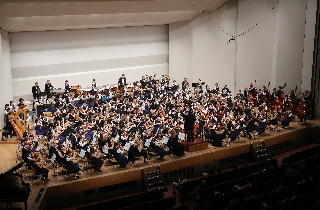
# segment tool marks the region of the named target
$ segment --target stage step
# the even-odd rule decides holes
[[[252,152],[253,156],[256,161],[267,160],[272,158],[272,156],[270,152],[268,147],[267,147],[265,142],[263,141],[259,141],[261,142],[251,143],[250,146],[250,151]]]
[[[144,169],[141,171],[142,179],[144,182],[144,186],[147,190],[148,191],[164,191],[166,188],[166,184],[163,175],[161,174],[160,167],[158,166],[154,168]]]

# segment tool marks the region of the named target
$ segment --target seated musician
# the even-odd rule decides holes
[[[144,159],[144,163],[147,163],[149,158],[148,151],[146,147],[144,146],[142,142],[138,144],[138,149],[139,153]]]
[[[8,104],[5,105],[4,116],[4,126],[2,134],[2,140],[5,140],[4,136],[7,135],[7,137],[12,136],[13,136],[14,130],[14,129],[10,121],[10,120],[9,116],[14,109],[13,110],[13,106],[11,106]]]
[[[230,146],[230,142],[235,141],[239,136],[241,131],[240,130],[240,125],[237,125],[234,121],[230,132],[229,133],[228,141],[227,142],[227,146]]]
[[[125,168],[128,163],[128,159],[124,156],[124,151],[121,146],[120,144],[114,143],[112,145],[112,150],[111,148],[110,152],[120,166],[120,168]]]
[[[159,157],[160,160],[164,160],[164,156],[167,154],[165,150],[162,146],[161,142],[159,141],[155,138],[156,140],[153,139],[153,141],[151,141],[150,146],[156,153]]]
[[[258,127],[258,135],[262,134],[263,132],[264,134],[267,126],[266,120],[267,121],[266,117],[262,116],[261,116],[258,121],[259,126]]]
[[[90,164],[92,164],[94,168],[97,172],[102,172],[101,169],[101,168],[103,164],[102,156],[98,149],[95,147],[91,147],[90,150],[91,151],[87,153]]]
[[[72,151],[66,147],[61,145],[60,150],[57,151],[57,160],[60,159],[61,163],[63,166],[67,171],[67,173],[75,174],[79,175],[80,173],[80,168],[78,163],[73,163],[74,155],[73,151]]]
[[[24,99],[23,98],[19,98],[18,108],[19,107],[21,109],[25,108]]]
[[[256,120],[255,118],[251,118],[246,121],[248,121],[245,128],[244,133],[245,133],[245,137],[250,138],[248,139],[252,139],[254,138],[254,134],[252,133],[256,130],[257,130],[256,126],[255,124]]]
[[[225,139],[227,133],[223,127],[218,124],[219,125],[214,125],[211,127],[209,129],[205,135],[209,142],[211,142],[213,146],[220,147],[222,147],[222,143],[223,139]]]
[[[269,122],[269,123],[271,127],[270,129],[273,130],[277,129],[279,122],[279,120],[281,116],[276,110],[272,113],[271,112],[271,116]]]
[[[36,174],[38,174],[42,176],[42,180],[47,181],[49,181],[48,176],[48,169],[47,169],[42,166],[44,165],[40,163],[40,159],[41,160],[39,156],[36,152],[37,151],[32,150],[29,155],[27,159],[28,159],[28,163],[26,164],[30,164],[30,166],[36,170]]]
[[[170,137],[168,141],[167,146],[169,149],[169,153],[173,153],[172,154],[180,157],[185,155],[184,150],[184,146],[179,142],[178,135],[175,131],[172,131],[170,135]]]
[[[282,128],[285,128],[289,126],[292,121],[293,116],[290,110],[288,110],[284,115],[284,117],[281,123],[282,124]]]
[[[140,152],[138,148],[138,144],[137,146],[134,141],[129,141],[128,143],[130,146],[128,152],[128,161],[132,163],[133,165],[135,162],[136,158],[140,156]]]

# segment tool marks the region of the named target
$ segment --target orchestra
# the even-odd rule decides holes
[[[160,80],[153,76],[144,76],[138,81],[128,85],[124,74],[122,75],[116,86],[105,86],[99,89],[94,78],[91,89],[83,89],[79,86],[70,86],[68,80],[65,81],[65,91],[56,95],[49,79],[44,87],[48,100],[42,100],[40,96],[40,89],[37,82],[32,88],[33,97],[37,100],[37,116],[32,129],[26,132],[21,144],[24,149],[24,160],[37,170],[47,180],[47,170],[44,165],[37,164],[41,154],[36,157],[39,136],[43,136],[44,142],[40,144],[48,151],[48,157],[62,166],[67,173],[80,175],[81,166],[78,162],[82,159],[88,162],[96,172],[100,172],[105,160],[114,160],[121,168],[125,168],[129,163],[134,164],[139,157],[143,157],[144,163],[148,162],[151,156],[157,156],[161,162],[167,155],[183,156],[185,152],[181,142],[186,140],[192,142],[196,139],[205,139],[214,146],[222,147],[224,142],[228,146],[242,136],[249,139],[253,139],[259,135],[263,135],[268,128],[272,131],[279,130],[279,125],[283,128],[287,128],[296,116],[301,120],[306,120],[310,115],[310,92],[302,93],[300,98],[295,91],[291,91],[287,96],[284,92],[285,85],[269,91],[270,83],[261,89],[252,84],[233,97],[226,84],[221,90],[217,82],[212,89],[201,80],[194,86],[190,88],[187,78],[183,80],[182,87],[175,81],[170,82],[170,78],[164,74]]]

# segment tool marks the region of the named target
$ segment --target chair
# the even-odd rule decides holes
[[[52,115],[52,113],[50,112],[43,112],[43,115],[47,117],[51,117]]]

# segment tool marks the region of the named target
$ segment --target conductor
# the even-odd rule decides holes
[[[184,128],[188,143],[189,142],[193,142],[194,140],[194,127],[196,119],[195,115],[190,107],[187,111],[187,114],[182,113],[182,117],[183,116],[185,121],[184,126]]]

